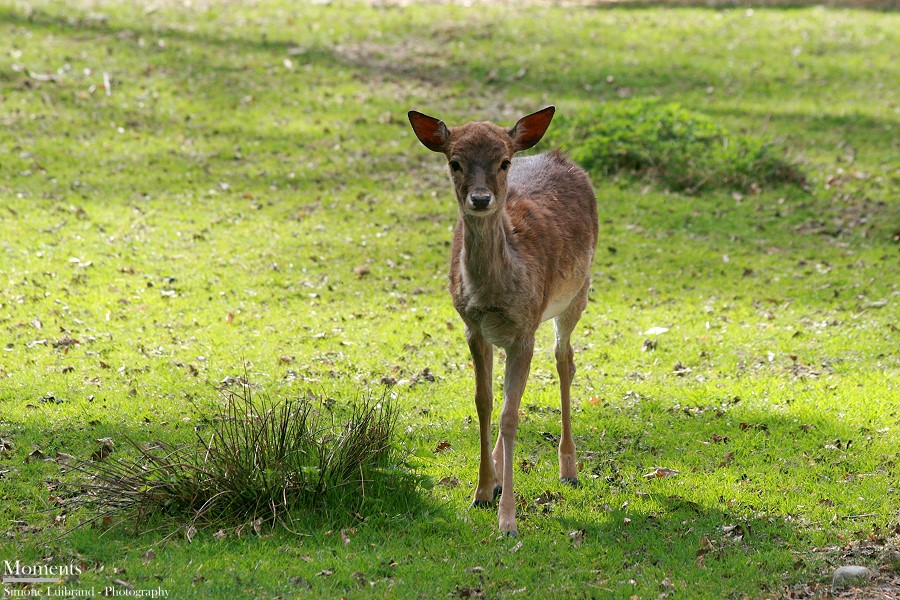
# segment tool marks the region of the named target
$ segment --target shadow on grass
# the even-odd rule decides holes
[[[582,83],[611,76],[631,88],[633,96],[669,96],[702,91],[719,77],[718,72],[698,71],[697,65],[669,64],[663,69],[646,60],[636,65],[609,64],[600,70],[596,64],[576,64],[565,74],[555,70],[530,74],[526,82],[489,83],[489,68],[477,59],[461,64],[423,62],[422,54],[411,47],[352,44],[342,46],[307,44],[305,40],[272,40],[262,36],[258,39],[201,33],[148,25],[135,27],[110,23],[103,19],[69,18],[36,9],[27,14],[9,8],[0,10],[0,23],[82,39],[97,35],[118,52],[132,54],[144,60],[161,75],[174,81],[195,99],[210,103],[214,94],[219,104],[239,106],[242,97],[259,92],[257,77],[240,66],[231,64],[222,50],[233,49],[238,56],[251,52],[270,54],[275,58],[287,56],[304,44],[295,60],[338,71],[349,67],[366,79],[383,77],[442,87],[463,79],[485,89],[533,90],[537,87],[550,97],[597,101],[616,99],[614,91],[602,85],[594,90],[586,90]],[[807,123],[810,134],[830,135],[836,130],[845,132],[847,137],[878,144],[881,149],[890,150],[891,135],[886,135],[896,123],[861,115],[758,114],[761,125],[768,120],[793,124],[799,120]],[[152,36],[164,36],[196,47],[196,52],[161,51],[137,47],[132,40]],[[109,106],[102,110],[117,122],[147,123],[148,108],[140,111]],[[217,136],[232,133],[254,139],[261,136],[257,130],[228,131],[207,123],[198,133]],[[197,125],[179,123],[170,116],[156,115],[143,130],[165,127],[187,126],[190,130]],[[446,31],[431,31],[428,40],[448,38],[448,43],[463,33],[463,29]],[[302,83],[303,75],[281,80],[282,88]],[[57,100],[83,111],[83,106],[75,105],[72,93]],[[624,6],[656,6],[670,3],[623,2]],[[285,135],[284,148],[295,146],[297,138]],[[278,140],[281,134],[264,133],[265,139]],[[395,51],[410,56],[392,56]],[[745,116],[732,111],[733,116]]]

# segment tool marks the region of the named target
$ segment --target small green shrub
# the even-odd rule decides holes
[[[804,183],[804,178],[797,166],[788,161],[781,147],[758,138],[730,133],[717,125],[708,117],[688,110],[676,104],[662,104],[655,100],[635,100],[624,102],[599,105],[595,111],[561,119],[556,137],[551,141],[564,147],[579,164],[600,176],[631,176],[656,182],[673,190],[694,193],[707,188],[727,188],[751,190],[781,183]]]
[[[119,516],[140,523],[152,516],[164,516],[195,523],[236,524],[260,520],[290,526],[298,515],[316,513],[337,517],[359,511],[363,500],[376,489],[383,494],[414,494],[418,479],[405,468],[394,443],[396,415],[386,397],[366,400],[353,406],[343,420],[336,420],[330,409],[315,405],[314,395],[278,402],[255,397],[247,384],[234,388],[222,389],[225,400],[222,414],[208,420],[207,428],[198,428],[193,444],[175,447],[159,442],[149,445],[132,444],[138,452],[137,458],[69,462],[68,470],[83,474],[79,480],[59,484],[66,509],[86,507],[98,513],[87,522]]]

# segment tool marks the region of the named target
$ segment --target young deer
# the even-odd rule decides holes
[[[427,148],[446,155],[459,208],[452,246],[449,287],[454,305],[466,325],[466,336],[475,368],[476,382],[475,399],[480,429],[480,466],[473,506],[489,506],[499,494],[499,529],[511,536],[517,535],[513,489],[514,441],[518,426],[520,405],[531,363],[536,331],[541,322],[553,318],[556,332],[555,358],[560,382],[562,429],[558,452],[561,481],[577,486],[578,482],[570,415],[570,387],[575,371],[570,336],[586,305],[589,288],[589,276],[598,234],[596,201],[587,174],[558,151],[513,159],[513,154],[534,147],[547,130],[555,110],[552,106],[522,118],[509,130],[488,122],[475,122],[448,129],[442,121],[412,110],[408,114],[414,133]],[[492,377],[494,344],[507,352],[499,436],[491,452]]]

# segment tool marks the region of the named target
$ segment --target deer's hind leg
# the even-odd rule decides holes
[[[571,406],[570,387],[576,371],[574,360],[574,354],[570,341],[571,334],[580,319],[587,302],[589,282],[585,282],[583,287],[564,312],[554,319],[556,337],[555,352],[556,363],[560,386],[561,408],[561,433],[558,451],[560,476],[562,482],[577,486],[578,482],[575,447],[571,427]]]

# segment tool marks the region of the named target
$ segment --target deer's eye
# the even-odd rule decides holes
[[[453,172],[459,172],[463,169],[462,168],[459,162],[454,160],[449,162],[449,164]]]
[[[500,166],[500,171],[504,171],[508,170],[511,164],[512,163],[508,160],[503,160]]]

